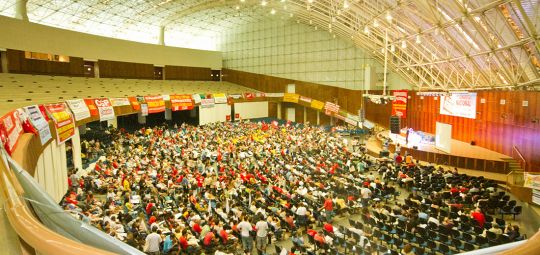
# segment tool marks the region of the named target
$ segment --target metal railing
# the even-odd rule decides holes
[[[522,169],[525,171],[527,171],[527,162],[526,160],[518,148],[514,145],[512,148],[512,158],[513,158],[519,161],[521,169]]]

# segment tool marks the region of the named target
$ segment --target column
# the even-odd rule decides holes
[[[166,108],[165,111],[165,120],[172,120],[172,110],[170,108]]]
[[[146,124],[146,116],[142,116],[142,114],[140,113],[138,113],[138,123],[141,124]]]
[[[158,41],[158,45],[162,45],[165,46],[164,40],[165,34],[165,26],[160,26],[159,36]]]
[[[72,155],[74,168],[78,170],[82,170],[82,165],[81,148],[80,133],[79,128],[75,128],[75,133],[71,140],[72,142]]]
[[[8,68],[7,53],[6,51],[2,51],[1,53],[0,51],[0,62],[1,68],[3,73],[8,73]]]
[[[317,111],[317,120],[316,125],[320,125],[320,111]]]
[[[28,19],[27,10],[27,4],[28,0],[17,0],[15,6],[15,18],[21,20],[26,21],[30,20]]]
[[[366,66],[364,70],[365,74],[364,75],[364,90],[372,90],[376,89],[377,76],[376,69],[374,66]]]
[[[107,120],[107,126],[113,126],[116,130],[118,127],[117,118],[115,115],[114,119],[110,120]]]
[[[303,109],[303,117],[304,115],[303,121],[304,125],[307,121],[307,107],[304,106]]]
[[[277,119],[282,119],[281,103],[279,101],[277,104]]]

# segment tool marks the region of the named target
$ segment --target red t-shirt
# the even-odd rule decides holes
[[[203,240],[203,244],[206,246],[209,246],[211,243],[213,238],[215,237],[213,232],[209,231],[211,232],[208,232],[205,236]]]
[[[188,243],[187,239],[183,236],[182,235],[179,239],[179,243],[181,247],[183,250],[187,249],[188,245]]]
[[[317,233],[317,231],[312,229],[308,229],[307,232],[307,234],[311,236],[315,236]]]
[[[473,212],[471,215],[477,222],[479,224],[480,228],[483,228],[485,221],[485,217],[483,213],[479,212]]]
[[[199,233],[201,233],[202,229],[200,225],[197,223],[196,222],[193,226],[193,231]]]
[[[332,211],[333,209],[333,203],[331,199],[326,199],[324,203],[324,209],[328,211]]]
[[[220,234],[220,235],[224,244],[225,243],[228,241],[228,232],[227,234],[226,230],[222,229],[219,234]]]
[[[333,230],[333,226],[329,223],[325,223],[323,227],[325,231],[326,231],[330,233],[334,233]]]
[[[321,243],[319,244],[323,244],[325,243],[325,239],[324,235],[318,234],[317,233],[314,237],[314,239],[315,241]]]

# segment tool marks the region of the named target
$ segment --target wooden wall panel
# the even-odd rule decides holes
[[[117,78],[140,79],[154,79],[154,66],[151,64],[134,63],[104,60],[98,60],[99,74],[101,78]]]
[[[277,118],[277,103],[273,102],[269,102],[268,111],[268,117],[273,118]]]
[[[49,61],[33,59],[26,59],[24,51],[7,49],[6,54],[8,65],[8,72],[12,73],[35,74],[49,75],[70,76],[84,76],[84,62],[82,58],[74,57],[70,57],[70,62],[65,62]]]
[[[205,81],[212,81],[212,70],[209,68],[198,67],[176,66],[172,66],[166,65],[164,68],[165,80],[182,80]]]

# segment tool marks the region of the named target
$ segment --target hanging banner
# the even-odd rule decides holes
[[[407,107],[408,95],[408,91],[406,90],[396,90],[398,91],[393,91],[393,95],[395,98],[392,103],[392,115],[394,116],[398,116],[402,118],[406,118]]]
[[[476,117],[476,105],[477,93],[450,93],[450,96],[441,96],[440,105],[440,114],[461,117],[475,119]]]
[[[215,104],[222,104],[227,103],[227,98],[225,94],[223,93],[217,93],[213,94]]]
[[[262,92],[259,92],[255,93],[255,96],[258,98],[262,98],[266,97],[266,94]]]
[[[193,101],[194,99],[195,104],[200,104],[201,102],[201,96],[198,94],[193,94],[192,97]]]
[[[191,95],[170,95],[170,97],[171,107],[172,111],[188,110],[192,110],[194,108],[194,104]]]
[[[165,111],[165,103],[162,96],[145,96],[144,99],[148,106],[148,112],[149,114],[163,112]]]
[[[141,116],[148,116],[148,105],[146,104],[140,104],[141,114]]]
[[[277,96],[277,98],[282,97],[284,97],[284,93],[265,93],[265,96],[268,97],[272,97],[276,98]]]
[[[127,98],[109,98],[110,101],[112,106],[115,107],[123,106],[127,106],[131,105],[130,100]]]
[[[348,118],[345,118],[345,122],[349,124],[354,126],[358,126],[358,122],[356,120]]]
[[[205,98],[207,99],[202,99],[201,102],[201,107],[205,108],[209,108],[214,107],[214,99],[212,98]]]
[[[324,106],[325,112],[328,115],[337,114],[339,112],[340,106],[336,104],[330,102],[326,102]]]
[[[244,98],[248,100],[253,100],[255,98],[255,94],[253,93],[244,93]]]
[[[98,109],[100,120],[101,121],[105,121],[112,120],[116,117],[115,116],[114,110],[110,102],[107,98],[100,98],[94,100],[95,104]]]
[[[322,110],[324,106],[324,103],[320,101],[313,99],[311,103],[311,107],[315,109]]]
[[[17,144],[19,138],[23,131],[22,125],[21,125],[17,111],[12,111],[2,117],[0,122],[1,124],[2,131],[7,139],[7,151],[11,154],[15,148]]]
[[[73,100],[66,100],[67,103],[73,114],[76,121],[79,121],[90,117],[91,115],[89,110],[84,100],[82,99],[75,99]]]
[[[241,99],[242,97],[242,95],[240,94],[229,94],[229,98],[237,99]]]
[[[140,103],[138,101],[136,97],[129,97],[128,100],[129,100],[131,105],[133,109],[133,110],[137,111],[140,110],[141,106],[140,108]]]
[[[70,139],[75,133],[75,121],[71,113],[69,112],[65,103],[60,103],[56,104],[51,104],[45,105],[50,117],[54,120],[57,137],[57,141],[58,145],[62,144],[66,141]]]
[[[540,174],[534,174],[524,173],[524,187],[532,188],[533,189],[540,190]]]
[[[47,143],[51,138],[52,140],[52,136],[48,122],[45,119],[43,115],[38,106],[34,105],[25,107],[23,108],[26,112],[30,121],[30,122],[35,128],[37,130],[40,137],[41,145],[43,145]]]
[[[85,103],[86,104],[89,111],[92,117],[93,116],[98,116],[99,114],[97,107],[95,104],[94,99],[84,99]]]
[[[299,100],[309,104],[311,104],[312,100],[312,99],[307,97],[301,96],[300,96]]]
[[[283,97],[283,102],[287,102],[298,103],[299,97],[301,97],[297,94],[287,93],[285,93]]]
[[[170,101],[170,95],[162,95],[162,99],[165,101]]]

